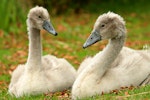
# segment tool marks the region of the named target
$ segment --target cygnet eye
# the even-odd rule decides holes
[[[105,24],[102,24],[101,27],[105,27]]]
[[[41,16],[38,16],[38,18],[41,18]]]

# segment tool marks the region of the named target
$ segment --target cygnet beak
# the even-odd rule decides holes
[[[58,34],[55,30],[50,22],[45,20],[43,23],[43,29],[44,29],[55,36],[59,35]]]
[[[84,49],[87,48],[87,47],[92,45],[101,40],[101,37],[97,31],[93,31],[86,41],[83,46]]]

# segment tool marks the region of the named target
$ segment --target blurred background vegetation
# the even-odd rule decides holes
[[[1,0],[0,7],[0,30],[2,30],[7,33],[9,32],[13,32],[18,33],[18,32],[20,29],[21,28],[25,31],[25,24],[21,24],[25,22],[27,13],[30,8],[37,5],[42,6],[48,9],[48,10],[52,16],[62,15],[69,15],[67,17],[71,14],[92,13],[90,14],[95,13],[100,14],[104,12],[111,11],[117,12],[120,13],[124,13],[128,14],[129,12],[132,13],[132,12],[140,14],[143,13],[148,13],[146,14],[150,15],[150,1],[148,0],[59,0],[61,1],[55,0]],[[24,28],[22,28],[23,26]]]

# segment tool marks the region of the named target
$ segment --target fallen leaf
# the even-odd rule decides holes
[[[127,92],[124,93],[126,97],[128,95],[130,94]]]
[[[74,60],[76,57],[75,56],[65,55],[64,57],[65,59]]]
[[[120,90],[116,89],[111,92],[117,95],[119,92],[119,91]]]
[[[3,30],[0,30],[0,38],[2,38],[4,34]]]
[[[62,32],[67,30],[67,29],[64,25],[60,24],[57,26],[57,31],[58,31]]]

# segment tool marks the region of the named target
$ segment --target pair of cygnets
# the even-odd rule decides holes
[[[102,40],[109,39],[109,42],[106,47],[102,51],[98,53],[93,57],[86,58],[81,64],[77,72],[72,65],[62,58],[58,58],[54,56],[50,55],[42,56],[42,48],[40,34],[40,30],[45,29],[50,33],[56,36],[57,33],[50,22],[48,11],[42,7],[36,6],[29,11],[27,22],[29,39],[29,53],[26,65],[20,65],[14,70],[9,87],[9,93],[18,97],[25,95],[34,95],[42,93],[61,91],[72,87],[72,99],[78,99],[95,95],[103,93],[107,93],[115,89],[119,89],[120,87],[133,85],[134,86],[138,86],[148,84],[150,84],[150,51],[138,50],[134,50],[123,46],[125,42],[126,34],[126,30],[125,23],[122,17],[112,12],[109,12],[99,16],[89,37],[83,46],[85,48],[97,42]]]

